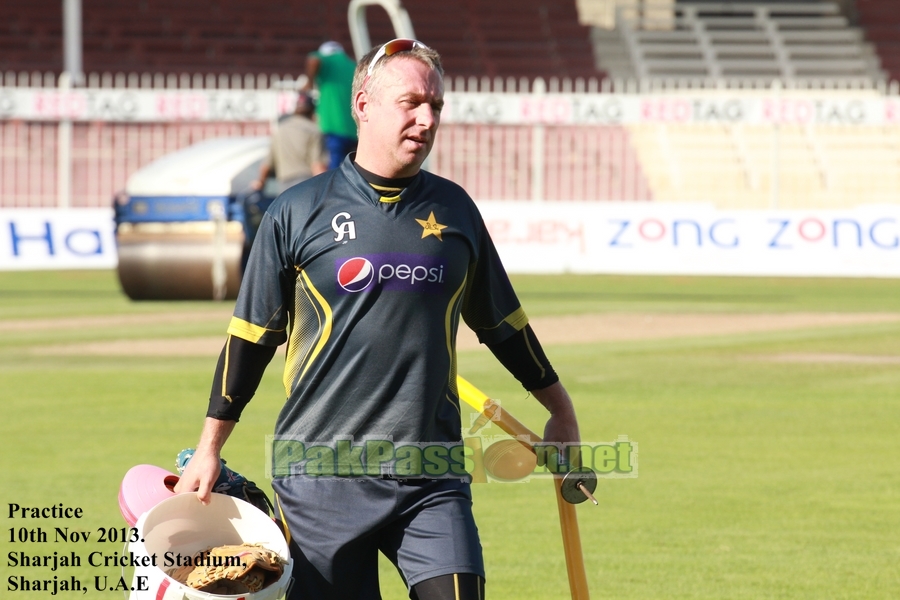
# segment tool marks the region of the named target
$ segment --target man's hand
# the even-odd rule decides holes
[[[551,413],[545,427],[543,439],[544,443],[576,444],[580,443],[580,436],[574,408],[570,397],[561,383],[557,382],[543,389],[530,391],[537,400]]]
[[[557,382],[546,388],[530,391],[551,414],[544,428],[542,445],[556,445],[561,450],[566,445],[578,445],[580,441],[580,434],[574,409],[571,399],[561,383]],[[538,453],[538,463],[542,466],[548,455],[546,452]],[[580,462],[580,457],[574,456],[575,462]]]
[[[190,460],[174,489],[175,493],[197,491],[199,499],[204,505],[209,504],[212,487],[219,475],[221,466],[218,454],[210,452],[202,452],[198,449]]]
[[[565,414],[559,413],[551,415],[546,424],[544,429],[543,442],[548,443],[573,444],[580,444],[580,436],[577,422],[574,411]]]
[[[220,452],[236,423],[235,421],[224,421],[207,417],[200,440],[193,456],[189,462],[174,488],[175,493],[179,493],[197,491],[200,502],[205,505],[209,503],[212,487],[219,475],[221,467]]]

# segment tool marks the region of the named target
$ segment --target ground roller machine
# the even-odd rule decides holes
[[[118,276],[124,292],[133,300],[214,300],[235,299],[239,287],[243,265],[262,215],[274,196],[266,191],[254,192],[249,184],[258,177],[260,165],[268,153],[268,137],[227,137],[207,140],[161,157],[133,174],[127,182],[125,191],[115,199],[116,236],[118,251]]]

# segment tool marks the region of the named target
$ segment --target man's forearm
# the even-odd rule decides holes
[[[228,420],[223,420],[207,417],[204,422],[203,430],[197,447],[197,451],[213,452],[218,458],[222,448],[236,425],[236,421]]]
[[[237,422],[246,406],[254,395],[269,363],[276,352],[276,347],[259,345],[229,334],[218,361],[210,393],[210,398],[206,416],[214,419]]]

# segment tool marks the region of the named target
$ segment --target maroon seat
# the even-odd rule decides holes
[[[895,0],[856,0],[855,4],[860,26],[864,28],[867,40],[874,44],[876,52],[881,60],[882,68],[887,71],[890,79],[900,79],[900,33],[900,11]]]
[[[250,3],[233,0],[160,0],[130,4],[117,0],[82,0],[84,71],[142,72],[164,70],[168,64],[180,72],[211,73],[302,73],[304,56],[328,39],[336,39],[352,52],[347,20],[347,1],[289,0],[277,3]],[[578,24],[575,0],[445,0],[410,0],[405,3],[418,37],[443,53],[447,74],[466,77],[600,77],[594,63],[588,27]],[[59,0],[32,0],[20,4],[0,27],[0,68],[7,70],[38,70],[58,73],[62,68],[62,15]],[[395,35],[385,11],[370,6],[366,11],[372,44],[380,44]]]

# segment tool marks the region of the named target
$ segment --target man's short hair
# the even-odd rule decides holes
[[[368,76],[369,64],[382,46],[375,46],[361,58],[357,64],[353,79],[351,97],[351,104],[355,104],[355,98],[358,92],[363,89],[364,84],[370,94],[374,93],[382,82],[382,74],[385,67],[388,63],[398,58],[412,58],[422,63],[442,77],[444,73],[439,53],[431,48],[423,45],[417,45],[412,50],[397,52],[391,55],[383,55],[373,67],[371,76]],[[353,118],[359,128],[359,123],[354,106],[351,106]]]
[[[295,113],[310,116],[315,112],[315,101],[311,95],[303,91],[298,91],[296,101]]]

